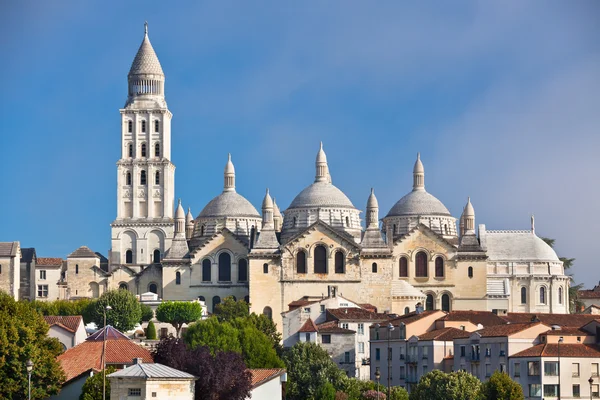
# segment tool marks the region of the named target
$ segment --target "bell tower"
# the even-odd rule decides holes
[[[174,177],[175,167],[171,161],[171,115],[164,97],[165,77],[161,65],[149,39],[147,22],[144,37],[131,66],[128,76],[128,94],[125,106],[120,110],[122,122],[121,127],[121,157],[117,164],[117,215],[112,227],[111,265],[129,264],[134,269],[146,265],[159,263],[170,246],[174,233]]]

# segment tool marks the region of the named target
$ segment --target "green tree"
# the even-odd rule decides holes
[[[565,272],[570,277],[569,298],[569,313],[577,313],[581,311],[585,306],[583,302],[579,297],[579,291],[583,288],[584,284],[574,284],[573,274],[569,273],[574,264],[575,258],[559,257],[560,261],[562,261]],[[555,239],[541,237],[542,240],[552,248],[554,249]]]
[[[375,382],[368,380],[362,380],[354,378],[345,378],[342,382],[339,389],[343,392],[348,395],[348,400],[361,400],[363,393],[369,390],[375,390],[376,386]]]
[[[157,335],[155,325],[153,321],[151,321],[148,323],[147,330],[146,339],[151,340],[155,340],[157,339]]]
[[[79,400],[103,400],[103,372],[99,372],[88,378],[87,378],[82,388],[82,392],[79,397]],[[108,378],[106,380],[106,399],[110,398],[110,382]],[[107,366],[105,373],[107,376],[112,373],[116,372],[116,368],[112,366]]]
[[[184,337],[186,344],[192,349],[202,345],[208,347],[213,356],[216,352],[223,351],[232,351],[238,353],[242,353],[239,337],[239,331],[230,324],[226,322],[220,323],[217,318],[208,318],[207,320],[199,321],[189,326]]]
[[[37,310],[41,314],[46,316],[50,315],[59,316],[65,316],[82,315],[85,324],[93,322],[91,315],[91,309],[96,300],[90,299],[79,299],[72,301],[68,300],[42,301],[36,300],[29,302],[30,306]]]
[[[28,303],[15,301],[10,295],[0,291],[0,397],[10,399],[25,399],[28,389],[28,375],[26,369],[26,360],[31,360],[34,365],[32,372],[32,399],[45,399],[60,392],[65,376],[56,358],[62,351],[62,347],[57,339],[47,337],[49,328],[40,313]]]
[[[229,296],[224,299],[222,303],[218,304],[215,308],[214,315],[218,318],[220,322],[231,321],[237,318],[243,318],[249,316],[249,304],[242,300],[237,301],[233,299],[233,297]]]
[[[497,371],[492,374],[489,380],[482,385],[479,400],[520,400],[524,399],[524,394],[521,385],[514,381],[505,373]]]
[[[152,310],[150,306],[146,305],[147,304],[140,303],[140,306],[142,314],[141,321],[143,322],[147,322],[151,320],[154,316],[153,310]]]
[[[403,387],[397,386],[393,386],[390,390],[390,399],[388,400],[409,400],[409,395],[407,391]]]
[[[474,376],[466,372],[462,371],[447,373],[437,370],[433,370],[422,377],[416,387],[410,394],[410,400],[473,400],[478,398],[481,386],[481,382]]]
[[[318,388],[316,396],[316,399],[323,400],[335,400],[336,395],[336,391],[334,387],[330,382],[326,382],[326,383]]]
[[[285,351],[283,357],[288,373],[287,396],[288,400],[318,400],[317,394],[320,387],[329,382],[337,389],[341,388],[346,377],[343,371],[338,368],[336,364],[332,361],[327,351],[316,344],[312,343],[299,342],[291,348]]]
[[[279,332],[274,322],[267,316],[262,314],[258,315],[254,313],[251,313],[248,318],[251,323],[258,329],[262,332],[269,338],[279,357],[281,357],[283,352],[282,341],[282,336]]]
[[[171,324],[176,330],[176,336],[180,338],[180,332],[183,324],[188,324],[199,320],[202,316],[202,308],[200,303],[196,302],[178,301],[180,302],[168,301],[160,304],[156,311],[156,317],[159,321]]]
[[[92,320],[99,327],[104,327],[103,314],[105,307],[109,305],[113,309],[106,311],[106,321],[107,325],[111,325],[121,331],[127,331],[133,329],[141,320],[142,314],[140,304],[134,295],[129,291],[120,289],[108,291],[102,294],[100,298],[94,303],[92,310]]]

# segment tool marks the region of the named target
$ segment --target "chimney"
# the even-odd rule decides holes
[[[138,364],[142,364],[143,362],[143,360],[140,356],[139,358],[135,358],[133,359],[133,363],[134,365]]]

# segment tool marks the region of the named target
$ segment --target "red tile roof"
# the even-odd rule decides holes
[[[399,326],[400,323],[404,323],[406,325],[419,320],[432,314],[440,312],[437,310],[431,310],[429,311],[424,311],[419,314],[412,312],[395,318],[390,321],[393,326]]]
[[[579,290],[578,293],[578,297],[581,299],[600,299],[600,291],[595,288],[592,290]]]
[[[417,336],[420,341],[436,340],[437,341],[451,341],[458,338],[468,338],[471,333],[457,328],[452,327],[443,328],[431,331]]]
[[[538,320],[547,325],[558,325],[562,327],[580,327],[588,323],[593,320],[598,318],[598,315],[586,314],[556,314],[534,313],[509,313],[501,318],[513,323],[526,323]]]
[[[62,353],[57,358],[66,375],[66,382],[71,380],[92,369],[97,371],[102,370],[102,357],[103,341],[86,341]],[[106,341],[106,364],[122,364],[131,365],[134,358],[142,358],[145,363],[153,363],[152,357],[149,351],[134,342],[130,340],[109,340]]]
[[[381,314],[375,313],[365,309],[359,308],[353,308],[349,307],[347,308],[327,309],[327,320],[336,319],[342,321],[371,321],[375,322],[380,321],[385,321],[391,318],[388,314]]]
[[[452,311],[439,320],[446,321],[468,321],[476,325],[480,323],[483,327],[487,327],[497,325],[502,325],[507,322],[501,317],[491,312],[487,311]]]
[[[513,324],[498,325],[476,331],[482,337],[500,337],[509,336],[527,329],[541,324],[539,321],[534,323],[520,324],[517,323]]]
[[[575,357],[596,358],[600,357],[600,348],[598,345],[584,344],[560,344],[560,357]],[[511,357],[557,357],[559,351],[558,344],[546,344],[537,345],[517,353]]]
[[[82,322],[82,316],[43,316],[44,320],[51,326],[56,325],[63,327],[68,330],[72,332],[76,332]]]
[[[251,384],[253,389],[269,381],[286,373],[286,369],[250,369],[249,371],[251,374]]]
[[[377,313],[377,307],[369,303],[360,303],[359,306],[370,311]]]
[[[357,333],[353,330],[351,330],[343,328],[339,326],[337,321],[330,321],[317,325],[317,328],[319,333],[329,333],[348,334],[352,334]]]
[[[62,258],[56,258],[38,257],[36,260],[36,266],[62,266],[62,262],[63,262]]]
[[[319,302],[315,300],[314,301],[301,299],[300,300],[292,301],[292,302],[288,304],[289,310],[290,311],[294,310],[301,307]]]
[[[317,332],[318,330],[315,324],[310,317],[308,319],[300,329],[299,332]]]
[[[591,333],[577,327],[561,327],[561,329],[552,330],[552,329],[548,330],[547,332],[543,333],[543,335],[554,336],[583,336],[592,335]]]

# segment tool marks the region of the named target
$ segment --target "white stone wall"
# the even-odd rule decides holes
[[[247,399],[256,400],[282,400],[282,386],[281,377],[277,377],[255,388],[251,392],[251,396]]]
[[[157,379],[147,380],[139,378],[109,378],[111,385],[111,391],[110,400],[148,399],[157,398],[159,399],[180,400],[194,400],[194,380],[174,380],[176,379],[163,380]],[[141,389],[141,397],[129,397],[129,389]]]
[[[42,266],[36,266],[34,273],[34,283],[35,293],[33,298],[37,300],[46,301],[53,301],[61,298],[60,295],[60,291],[57,283],[61,278],[61,266],[54,267]],[[38,285],[48,285],[48,297],[38,297]],[[46,279],[41,279],[41,271],[45,271]]]

